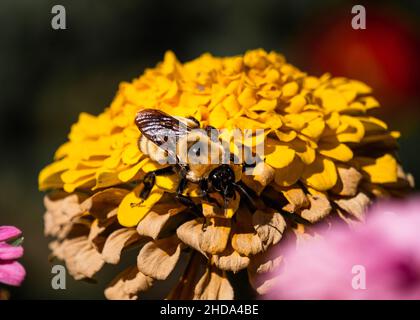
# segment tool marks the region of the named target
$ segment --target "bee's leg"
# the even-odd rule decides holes
[[[208,190],[209,189],[208,184],[208,180],[204,178],[199,181],[199,185],[201,192],[202,197],[208,202],[211,203],[216,204],[219,208],[220,206],[220,205],[217,200],[209,195]]]
[[[226,186],[223,192],[223,209],[225,212],[225,214],[229,204],[229,201],[230,200],[228,196],[229,196],[229,191],[228,186]],[[234,192],[233,194],[235,194]]]
[[[154,171],[148,172],[144,177],[142,183],[143,181],[144,186],[141,192],[140,193],[140,198],[144,200],[147,199],[154,185],[156,180],[156,176],[173,174],[175,173],[172,166],[169,166],[164,168],[158,169]]]
[[[258,207],[252,196],[251,197],[249,188],[247,188],[240,182],[238,183],[234,183],[234,185],[239,192],[245,197],[245,199],[252,211],[255,211]],[[258,196],[254,193],[251,194],[255,197],[257,197]]]
[[[204,221],[202,225],[202,229],[200,229],[204,232],[205,232],[209,224],[208,223],[207,218],[204,218]]]
[[[286,218],[287,218],[296,223],[302,224],[305,225],[311,225],[312,223],[307,220],[299,215],[300,214],[286,212],[282,209],[281,205],[273,199],[266,195],[262,195],[261,198],[265,204],[274,209],[278,211],[279,213],[280,214]]]
[[[194,201],[188,196],[186,196],[182,194],[188,182],[188,181],[185,177],[183,178],[182,178],[177,188],[176,195],[176,199],[182,204],[186,206],[192,210],[194,214],[201,218],[202,215],[202,211],[198,205],[194,203]]]
[[[152,172],[150,172],[146,174],[142,182],[143,182],[143,188],[140,193],[140,198],[144,200],[147,199],[155,183],[155,179],[156,177],[154,173]]]

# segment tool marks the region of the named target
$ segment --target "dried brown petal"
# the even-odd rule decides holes
[[[275,170],[269,165],[264,162],[259,162],[254,169],[253,174],[249,175],[243,174],[242,176],[242,180],[247,186],[253,190],[259,195],[264,189],[268,185],[272,182],[274,178]]]
[[[274,284],[280,269],[283,265],[283,256],[274,256],[275,250],[272,246],[267,252],[260,253],[251,259],[250,265],[248,267],[248,275],[250,283],[255,290],[260,294],[264,294],[268,292],[272,286]]]
[[[263,249],[262,241],[257,234],[254,228],[252,215],[246,208],[242,208],[237,212],[236,219],[237,223],[235,225],[235,229],[232,237],[231,244],[232,248],[240,254],[246,256],[254,255],[262,251]]]
[[[149,242],[143,246],[137,258],[137,265],[139,270],[146,275],[159,280],[165,280],[173,270],[180,257],[181,249],[181,243],[176,236],[172,236],[172,237],[155,240]]]
[[[310,203],[307,197],[301,188],[295,187],[290,188],[285,190],[281,190],[281,191],[289,203],[283,207],[283,210],[288,212],[291,213],[295,213],[299,211],[303,208],[305,208],[309,207]]]
[[[364,221],[365,219],[365,213],[371,201],[370,200],[364,193],[360,192],[354,197],[349,199],[345,199],[335,200],[335,203],[342,209],[360,221]]]
[[[220,269],[227,271],[231,271],[235,273],[246,268],[249,264],[251,260],[247,257],[241,255],[231,247],[227,249],[221,254],[217,255],[213,255],[211,260],[214,265]]]
[[[277,244],[280,240],[285,229],[286,223],[283,217],[277,212],[269,212],[258,210],[253,214],[253,224],[259,238],[261,239],[263,250],[267,250],[268,247],[272,245]]]
[[[107,238],[102,251],[102,256],[105,262],[112,264],[117,264],[120,260],[121,254],[124,248],[140,240],[140,236],[134,228],[121,228],[116,230],[110,234]]]
[[[138,293],[148,290],[152,286],[153,282],[152,278],[145,275],[138,271],[137,266],[133,266],[128,268],[119,274],[110,284],[104,292],[107,299],[114,300],[134,300],[138,298]]]
[[[398,169],[397,174],[398,178],[404,181],[405,182],[407,187],[413,188],[415,187],[415,183],[414,178],[411,173],[409,173],[405,172],[401,165],[398,165]]]
[[[314,223],[324,218],[330,213],[332,208],[330,203],[326,196],[325,197],[322,193],[317,195],[309,195],[309,200],[311,204],[309,209],[306,209],[301,212],[301,216],[305,219],[312,223]]]
[[[116,217],[117,209],[112,210],[112,216],[108,219],[103,220],[95,219],[92,223],[90,227],[90,230],[88,238],[92,243],[109,227],[115,222],[117,218]]]
[[[67,196],[61,193],[60,196],[66,196],[63,198],[59,198],[56,194],[44,196],[44,204],[47,210],[44,216],[44,232],[46,236],[54,236],[60,239],[65,238],[68,233],[71,229],[72,225],[72,221],[78,217],[82,216],[83,212],[81,208],[79,203],[81,196],[77,194],[74,194]]]
[[[81,206],[84,212],[87,212],[96,218],[100,219],[104,219],[108,218],[108,213],[117,207],[118,207],[121,201],[129,192],[128,190],[119,188],[109,188],[102,191],[97,192],[92,196],[84,201]]]
[[[230,300],[234,298],[234,294],[233,289],[228,280],[226,276],[226,272],[218,269],[213,266],[208,266],[207,270],[197,284],[194,291],[194,299],[201,300]]]
[[[343,196],[353,196],[357,194],[359,184],[363,176],[359,171],[352,167],[337,166],[337,170],[339,177],[337,183],[331,191],[336,194]]]
[[[308,231],[303,225],[299,225],[298,227],[293,229],[293,231],[296,241],[296,248],[298,248],[304,245],[308,242],[312,241],[321,237],[319,234],[313,231],[312,230],[310,234]]]
[[[65,261],[70,274],[77,280],[85,278],[91,278],[101,269],[104,264],[101,254],[92,246],[88,240],[87,236],[83,236],[71,239],[67,239],[60,243],[55,243],[50,246],[53,250],[53,255]]]
[[[387,183],[386,186],[387,190],[389,190],[392,195],[398,197],[402,197],[411,189],[415,187],[415,182],[413,177],[410,173],[406,173],[400,165],[398,165],[397,176],[397,181],[393,183]]]
[[[256,234],[252,233],[235,233],[232,238],[232,247],[239,253],[246,256],[254,255],[262,251],[263,249],[263,245],[261,239]]]
[[[203,218],[196,218],[198,219],[191,220],[186,222],[179,227],[178,227],[176,232],[179,239],[185,244],[199,252],[200,252],[204,255],[206,255],[204,251],[200,248],[200,239],[203,232],[203,228],[204,220]]]
[[[180,280],[174,289],[170,293],[167,297],[167,299],[174,300],[192,300],[194,297],[194,290],[198,282],[204,274],[206,270],[207,260],[204,256],[196,251],[192,251],[188,264]]]
[[[209,219],[210,225],[207,225],[205,229],[201,234],[199,238],[199,246],[202,251],[212,254],[222,253],[226,248],[229,238],[231,227],[231,219],[213,218]]]
[[[172,229],[181,222],[184,218],[180,213],[185,210],[185,206],[178,206],[174,208],[174,204],[163,203],[155,205],[152,209],[140,222],[137,227],[137,231],[140,235],[145,236],[151,237],[152,239],[156,239],[167,229]]]
[[[206,202],[206,201],[202,202],[202,208],[204,217],[209,218],[231,218],[239,208],[240,200],[240,194],[237,192],[235,192],[235,196],[230,200],[226,209],[224,211],[222,208],[224,204],[224,200],[222,196],[218,193],[211,193],[210,196],[219,203],[219,204]]]

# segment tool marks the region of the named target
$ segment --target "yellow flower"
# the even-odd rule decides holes
[[[91,277],[106,263],[118,263],[123,248],[141,246],[137,263],[119,275],[106,291],[107,298],[133,298],[153,285],[154,280],[165,280],[178,262],[181,251],[191,248],[193,253],[180,285],[172,291],[169,298],[233,298],[233,292],[225,273],[247,269],[251,285],[259,292],[264,293],[270,285],[256,282],[256,274],[263,272],[268,273],[281,264],[278,258],[270,258],[270,248],[279,242],[284,232],[294,231],[299,240],[311,226],[303,226],[303,220],[314,224],[329,215],[339,217],[350,223],[363,220],[365,208],[377,197],[401,195],[412,187],[412,177],[404,172],[397,160],[395,151],[398,132],[390,131],[384,122],[370,115],[370,110],[380,106],[368,86],[358,81],[324,74],[320,77],[308,75],[288,63],[282,55],[258,49],[246,52],[243,56],[215,57],[208,53],[182,65],[172,52],[167,52],[162,62],[130,83],[122,82],[112,103],[98,116],[82,113],[77,123],[72,126],[67,142],[57,149],[53,162],[42,170],[39,176],[39,190],[53,191],[46,196],[46,233],[57,238],[51,246],[54,255],[64,259],[76,278]],[[194,117],[204,126],[208,125],[222,129],[262,129],[264,133],[242,142],[256,153],[256,145],[264,144],[264,162],[257,165],[251,175],[237,173],[237,182],[254,191],[261,207],[252,213],[239,193],[224,211],[214,204],[204,200],[197,185],[189,184],[184,192],[203,210],[198,218],[175,200],[175,192],[180,179],[175,175],[158,177],[149,197],[144,201],[138,196],[143,187],[142,179],[146,173],[162,167],[140,151],[138,144],[140,133],[134,122],[136,113],[143,108],[159,109],[173,116]],[[238,153],[237,147],[232,145],[233,152]],[[192,290],[184,291],[183,284]],[[224,202],[214,194],[218,202]]]

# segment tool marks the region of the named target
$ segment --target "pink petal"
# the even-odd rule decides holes
[[[300,244],[297,249],[295,241],[286,242],[279,247],[277,254],[283,256],[285,261],[284,268],[278,271],[277,277],[272,280],[273,287],[267,298],[274,299],[420,299],[420,238],[419,234],[420,222],[420,197],[402,202],[383,202],[371,208],[367,216],[367,222],[351,230],[343,225],[337,225],[332,228],[326,225],[317,229],[317,233],[322,235],[322,238],[316,238]],[[353,281],[356,274],[361,274],[360,269],[366,275],[365,288],[353,287]],[[261,280],[271,279],[273,275],[267,275]]]
[[[20,235],[21,234],[21,230],[13,226],[0,226],[0,241],[6,241],[16,237]]]
[[[5,243],[0,242],[0,261],[3,260],[12,260],[20,258],[23,254],[23,250],[24,251],[22,246],[15,246]]]
[[[25,277],[26,273],[25,269],[23,267],[19,262],[14,261],[12,262],[0,262],[0,283],[2,283],[13,286],[20,286]]]

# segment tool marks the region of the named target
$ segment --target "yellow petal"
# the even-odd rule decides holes
[[[292,131],[284,132],[279,130],[275,130],[275,133],[278,139],[283,142],[289,142],[295,139],[297,135],[296,131],[290,130]]]
[[[261,129],[266,127],[266,125],[257,121],[244,117],[240,117],[234,120],[237,127],[241,129]]]
[[[309,76],[304,79],[303,87],[306,89],[313,90],[317,88],[320,84],[320,82],[318,78],[311,76]]]
[[[209,120],[209,124],[214,127],[217,128],[222,128],[224,123],[225,123],[228,118],[228,114],[225,110],[222,105],[217,105],[213,110],[210,115]]]
[[[89,188],[93,187],[95,179],[94,175],[89,175],[91,176],[84,177],[77,180],[71,183],[65,183],[63,188],[65,192],[71,193],[75,191],[78,188],[82,189]]]
[[[250,110],[255,111],[274,111],[277,105],[277,100],[275,99],[270,100],[268,99],[261,99],[258,103],[251,107]]]
[[[365,134],[365,129],[361,121],[353,117],[343,115],[340,119],[343,124],[343,127],[346,126],[348,127],[343,131],[336,135],[339,142],[360,142],[363,138]],[[339,128],[338,131],[340,131]]]
[[[320,143],[319,146],[318,152],[323,155],[340,161],[346,162],[351,160],[353,156],[353,152],[352,151],[347,145],[340,143]]]
[[[266,151],[265,162],[275,169],[282,168],[283,168],[289,165],[293,160],[295,156],[295,151],[292,149],[284,145],[268,145],[266,149]]]
[[[323,191],[333,188],[337,181],[337,174],[335,164],[330,160],[321,156],[317,156],[314,162],[310,165],[305,167],[302,175],[302,179],[304,183],[313,188],[319,191]]]
[[[320,96],[324,108],[328,111],[339,111],[345,109],[347,106],[347,102],[345,98],[338,91],[331,89],[326,89],[321,91]]]
[[[61,175],[61,179],[66,183],[73,183],[80,179],[85,178],[88,176],[94,176],[97,170],[96,168],[92,169],[83,169],[79,170],[75,169],[66,171]]]
[[[97,190],[96,189],[108,187],[120,184],[122,182],[121,181],[118,176],[119,174],[119,170],[111,170],[104,168],[102,168],[96,172],[96,184],[93,190]]]
[[[368,97],[363,97],[359,99],[363,104],[364,102],[365,107],[367,110],[370,109],[375,108],[380,106],[379,102],[374,98],[370,96],[366,96]]]
[[[136,176],[139,171],[146,163],[150,162],[148,158],[144,159],[135,165],[128,168],[118,173],[118,179],[123,182],[127,182],[129,181]]]
[[[229,95],[223,102],[223,106],[224,108],[227,112],[230,118],[234,116],[240,111],[241,107],[236,98],[235,95]]]
[[[39,189],[43,191],[52,188],[61,188],[63,184],[61,177],[62,172],[68,169],[70,165],[70,161],[68,159],[64,159],[53,163],[47,166],[40,172],[38,180],[39,184]]]
[[[386,123],[381,120],[374,117],[358,117],[358,119],[363,123],[366,132],[373,131],[377,132],[378,131],[383,131],[388,130],[388,127]]]
[[[282,117],[279,114],[271,112],[267,112],[260,115],[259,119],[265,123],[266,128],[271,128],[269,129],[273,130],[277,129],[281,127],[283,123],[282,121]]]
[[[325,127],[325,123],[323,119],[321,118],[317,118],[312,121],[310,121],[307,125],[301,132],[303,134],[315,140],[317,140],[321,135],[322,134]]]
[[[298,181],[301,176],[303,172],[304,166],[303,162],[301,161],[299,157],[295,156],[294,160],[287,166],[283,168],[279,169],[276,169],[275,172],[274,180],[277,185],[283,187],[287,187],[292,185]]]
[[[141,199],[139,196],[140,191],[144,188],[142,183],[141,185],[137,186],[133,191],[126,195],[119,206],[117,216],[120,224],[125,227],[132,227],[137,225],[144,217],[148,213],[155,203],[156,203],[160,200],[164,193],[165,192],[157,187],[158,186],[153,187],[147,199],[145,200]]]
[[[123,151],[122,156],[122,160],[124,164],[131,165],[137,163],[140,158],[142,154],[139,150],[139,149],[137,145],[130,145]]]
[[[143,171],[147,173],[148,172],[156,170],[162,168],[162,165],[149,159],[146,160],[149,160],[145,162],[142,168]]]
[[[300,94],[301,95],[297,95],[290,99],[289,104],[285,109],[286,112],[289,113],[299,113],[303,108],[306,104],[307,102],[304,96]]]
[[[288,97],[296,95],[297,91],[298,93],[299,88],[298,84],[295,82],[289,82],[284,85],[282,90],[283,96]]]
[[[385,154],[385,155],[376,159],[371,158],[359,157],[354,159],[361,165],[362,170],[368,175],[372,183],[391,183],[397,181],[397,170],[398,168],[396,159],[390,154]]]
[[[242,107],[248,108],[254,105],[255,105],[256,102],[255,93],[253,89],[246,87],[238,97],[238,101]]]
[[[326,119],[326,123],[328,127],[332,130],[336,130],[339,127],[340,123],[340,117],[339,113],[335,112],[332,112],[329,117]]]
[[[121,161],[121,151],[119,150],[115,150],[109,157],[105,159],[103,163],[106,168],[110,169],[114,169],[118,167],[120,165]]]
[[[371,93],[372,89],[364,83],[360,81],[355,80],[351,80],[344,84],[340,85],[339,88],[340,90],[347,91],[345,90],[351,91],[355,91],[359,94],[367,94]]]
[[[290,148],[292,148],[304,163],[308,165],[312,163],[315,159],[316,155],[314,148],[310,146],[309,142],[301,140],[302,136],[298,138],[293,140],[294,141],[289,142]]]
[[[175,192],[179,184],[180,179],[179,179],[178,175],[174,174],[172,175],[167,175],[157,176],[156,179],[156,185],[162,189],[163,189],[169,192]]]
[[[301,114],[287,114],[284,116],[285,122],[285,124],[290,128],[295,130],[299,130],[303,129],[306,124],[306,122],[304,118]]]

